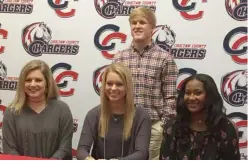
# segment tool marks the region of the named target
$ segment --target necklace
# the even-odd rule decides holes
[[[201,120],[198,120],[197,122],[198,124],[202,124],[205,123]]]
[[[119,120],[120,116],[118,115],[112,115],[112,117],[115,122]]]

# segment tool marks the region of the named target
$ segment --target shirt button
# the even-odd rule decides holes
[[[26,137],[28,134],[29,133],[25,133]]]

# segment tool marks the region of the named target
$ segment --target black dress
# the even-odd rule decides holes
[[[185,159],[193,160],[197,159],[206,160],[218,160],[222,159],[227,160],[240,160],[239,141],[235,128],[232,123],[229,119],[225,117],[220,120],[217,130],[211,131],[206,131],[200,132],[192,130],[188,128],[181,129],[176,127],[175,123],[171,124],[171,126],[167,127],[164,132],[164,139],[161,146],[160,159],[179,160]]]

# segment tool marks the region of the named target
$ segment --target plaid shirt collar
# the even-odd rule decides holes
[[[141,52],[138,51],[135,47],[133,43],[133,41],[131,44],[129,48],[133,51],[131,52],[136,52],[140,55],[144,55],[142,54],[146,51],[148,51],[154,47],[155,45],[154,41],[153,40],[150,44],[146,45],[143,51]]]

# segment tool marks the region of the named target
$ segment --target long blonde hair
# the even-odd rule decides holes
[[[107,133],[108,129],[109,122],[111,114],[109,103],[108,99],[105,93],[106,82],[107,76],[109,72],[113,72],[119,75],[122,80],[123,81],[126,93],[125,100],[124,122],[123,135],[124,139],[127,140],[130,136],[133,123],[133,120],[135,115],[134,98],[133,85],[132,80],[132,76],[131,72],[128,67],[121,63],[115,63],[110,65],[106,68],[106,69],[103,75],[102,84],[100,92],[101,104],[100,120],[99,125],[99,136],[101,137],[105,137]]]
[[[45,96],[47,101],[48,101],[48,99],[54,98],[58,99],[59,97],[59,93],[58,88],[55,82],[51,71],[49,67],[44,61],[40,60],[33,60],[29,62],[22,68],[22,69],[20,73],[17,89],[14,99],[10,105],[7,107],[14,109],[14,113],[19,114],[20,114],[21,111],[26,102],[26,96],[25,91],[24,89],[26,76],[32,71],[36,70],[40,70],[44,76],[45,77],[46,85],[47,85],[46,90]]]

